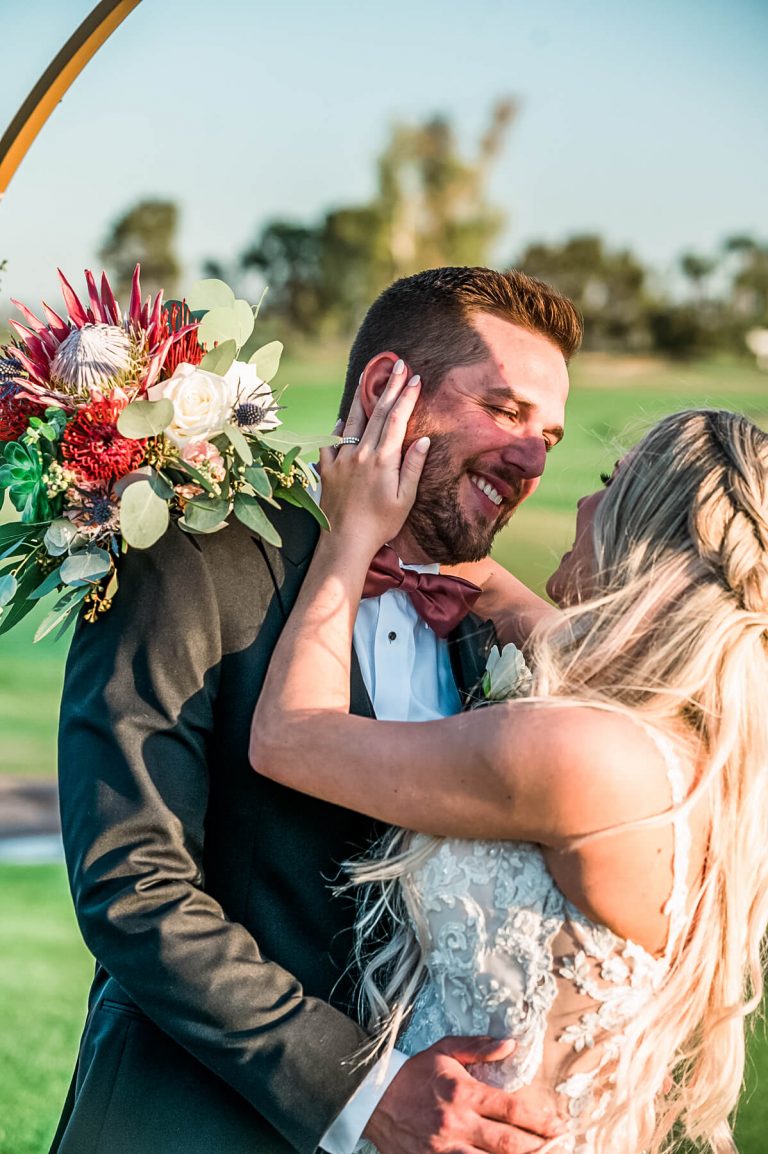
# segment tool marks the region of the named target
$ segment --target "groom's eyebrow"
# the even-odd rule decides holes
[[[521,408],[530,410],[538,407],[532,402],[527,400],[508,386],[489,386],[486,390],[486,396],[489,400],[512,402]],[[544,429],[556,442],[562,440],[564,433],[564,428],[558,424]]]

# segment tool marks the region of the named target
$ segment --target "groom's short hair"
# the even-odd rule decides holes
[[[568,361],[582,343],[582,319],[571,301],[549,285],[518,270],[502,272],[482,267],[444,267],[420,272],[394,282],[372,303],[352,344],[339,416],[347,416],[361,373],[370,359],[380,352],[390,349],[406,359],[413,371],[421,374],[425,395],[435,390],[452,367],[483,361],[488,355],[487,347],[471,323],[473,315],[487,313],[545,337],[554,344]]]

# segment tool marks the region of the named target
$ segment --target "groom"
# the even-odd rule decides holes
[[[354,975],[348,971],[354,904],[329,892],[340,862],[361,851],[378,832],[367,818],[293,793],[253,773],[247,761],[250,720],[273,647],[297,594],[316,542],[315,522],[290,504],[274,515],[284,546],[276,551],[237,523],[211,536],[193,537],[172,529],[148,552],[129,551],[121,563],[121,589],[111,610],[95,625],[79,623],[67,666],[60,730],[60,795],[67,862],[80,928],[97,961],[77,1067],[52,1150],[62,1154],[309,1154],[319,1146],[331,1154],[349,1154],[362,1132],[385,1154],[474,1149],[500,1154],[526,1154],[553,1131],[546,1106],[477,1083],[461,1064],[478,1059],[481,1042],[450,1039],[407,1061],[399,1056],[383,1082],[355,1059],[366,1036],[352,1012]],[[341,411],[346,414],[359,379],[363,405],[369,413],[398,359],[425,382],[411,435],[430,434],[432,443],[417,502],[395,546],[404,563],[422,567],[485,556],[497,531],[539,482],[547,451],[561,438],[569,358],[581,340],[580,320],[569,301],[521,273],[459,268],[431,270],[396,282],[373,304],[353,345]],[[394,589],[363,601],[356,628],[350,709],[363,715],[419,721],[459,710],[483,669],[489,636],[469,617],[444,641],[419,619],[407,595]]]

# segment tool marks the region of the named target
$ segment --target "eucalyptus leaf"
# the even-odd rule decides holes
[[[36,631],[34,638],[35,642],[40,641],[56,628],[64,624],[69,624],[73,612],[80,604],[89,591],[87,587],[72,590],[66,599],[62,598],[57,602],[56,606],[43,621]]]
[[[169,512],[168,503],[157,495],[149,479],[142,479],[131,484],[122,495],[120,502],[120,527],[123,538],[128,545],[138,549],[150,548],[165,532],[169,523]]]
[[[52,557],[58,557],[68,552],[78,534],[77,528],[68,518],[57,518],[51,522],[45,534],[43,541],[47,553]]]
[[[245,469],[245,478],[259,496],[269,499],[272,495],[272,488],[269,477],[264,468],[257,465],[252,465]]]
[[[167,501],[173,496],[174,491],[171,482],[157,471],[153,466],[144,465],[118,479],[113,488],[114,496],[119,499],[130,485],[140,481],[148,481],[157,495]]]
[[[167,398],[162,398],[156,401],[142,399],[134,401],[125,407],[119,415],[117,422],[118,430],[125,438],[139,440],[159,435],[173,422],[174,408],[172,401]]]
[[[283,454],[294,447],[299,446],[301,453],[338,443],[338,438],[331,435],[325,436],[306,436],[287,430],[281,426],[280,428],[260,435],[260,439],[268,446]]]
[[[18,581],[15,575],[8,574],[0,578],[0,608],[11,602],[15,595],[18,589]]]
[[[235,359],[237,348],[235,341],[231,339],[224,342],[209,350],[202,358],[199,367],[204,370],[221,376],[225,375],[232,365]]]
[[[254,365],[258,376],[265,382],[270,382],[278,372],[280,361],[284,347],[280,341],[272,341],[256,350],[250,358],[248,363]]]
[[[104,592],[104,598],[107,602],[113,600],[118,590],[119,585],[119,581],[117,569],[114,569]]]
[[[237,426],[227,423],[224,427],[223,432],[233,447],[240,458],[246,466],[250,466],[253,462],[253,454],[247,440],[241,431]]]
[[[0,526],[0,549],[5,545],[31,535],[37,529],[42,529],[45,523],[32,524],[28,523],[24,524],[20,524],[17,522],[10,522]]]
[[[224,523],[231,510],[231,506],[228,500],[197,498],[187,502],[184,511],[184,519],[186,524],[191,530],[205,533],[216,529]]]
[[[266,296],[267,296],[269,290],[269,286],[265,286],[263,289],[259,300],[253,309],[254,319],[257,319],[262,305]]]
[[[38,600],[46,596],[57,589],[62,582],[61,571],[61,565],[49,574],[39,586],[29,595],[31,599]]]
[[[255,532],[265,541],[279,547],[282,543],[281,537],[266,515],[258,499],[239,492],[235,497],[234,508],[235,514],[242,523]]]
[[[87,549],[71,554],[63,563],[60,570],[61,581],[66,585],[76,587],[85,584],[92,584],[109,572],[112,562],[110,555],[107,551],[95,546],[91,546]]]
[[[303,508],[313,516],[323,530],[330,531],[330,524],[324,512],[308,491],[299,485],[294,485],[288,490],[278,490],[278,496],[291,500],[291,503]]]
[[[198,329],[198,342],[207,350],[211,350],[215,346],[233,340],[237,346],[237,332],[238,328],[237,319],[233,307],[211,309],[203,318]]]
[[[237,299],[233,307],[234,312],[237,324],[236,340],[238,349],[244,345],[253,332],[255,321],[253,310],[249,302],[243,299]]]
[[[235,295],[231,288],[220,279],[212,278],[199,280],[192,284],[189,291],[186,295],[186,304],[192,312],[203,311],[207,312],[218,307],[231,308],[235,301]]]
[[[21,574],[17,574],[18,586],[13,602],[0,619],[0,635],[5,634],[25,617],[35,606],[37,602],[28,598],[38,581],[39,577],[39,570],[33,562],[32,564],[26,564]]]

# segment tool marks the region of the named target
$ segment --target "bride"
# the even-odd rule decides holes
[[[551,609],[490,561],[471,568],[485,588],[477,609],[493,616],[502,639],[527,645],[535,673],[531,696],[429,723],[375,722],[348,714],[349,666],[355,615],[371,557],[402,528],[430,445],[426,437],[402,448],[419,389],[391,380],[368,423],[356,403],[344,431],[360,443],[322,452],[323,504],[334,530],[322,537],[296,607],[282,634],[254,717],[250,757],[256,770],[287,786],[353,808],[398,828],[357,871],[358,879],[379,886],[379,900],[361,911],[360,935],[372,930],[378,946],[363,975],[375,1038],[412,1055],[449,1033],[514,1039],[514,1049],[503,1061],[472,1067],[474,1075],[511,1091],[536,1082],[555,1091],[568,1129],[558,1149],[618,1154],[661,1151],[679,1131],[720,1153],[735,1150],[727,1120],[739,1095],[744,1065],[744,1017],[760,1001],[760,944],[768,919],[768,712],[763,708],[768,670],[768,436],[744,418],[726,412],[686,411],[663,419],[617,466],[605,489],[579,502],[576,542],[548,586],[563,612]],[[383,945],[380,914],[392,906],[399,926]]]

